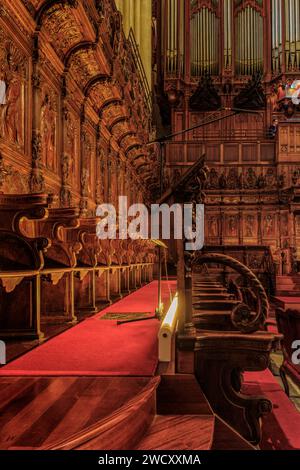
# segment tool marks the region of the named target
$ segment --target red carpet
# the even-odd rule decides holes
[[[263,418],[263,437],[260,447],[264,450],[300,450],[300,414],[293,404],[285,394],[276,378],[268,368],[266,371],[254,373],[248,372],[244,374],[244,381],[242,392],[248,395],[262,395],[269,399],[273,404],[273,409],[271,413]]]
[[[92,375],[150,376],[155,373],[158,360],[157,341],[157,334],[160,323],[156,320],[150,320],[117,326],[116,321],[99,319],[103,314],[109,312],[154,312],[157,302],[157,283],[155,281],[125,298],[91,318],[85,320],[76,326],[57,336],[0,369],[0,375],[18,376],[22,375],[35,376],[48,375],[52,376],[63,375]],[[163,280],[162,291],[162,300],[165,304],[169,304],[169,292],[167,282]],[[173,293],[176,289],[176,281],[169,281]]]

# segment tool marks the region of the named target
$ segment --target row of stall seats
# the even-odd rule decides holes
[[[66,323],[75,323],[84,316],[93,314],[109,304],[152,280],[155,255],[155,249],[151,242],[146,240],[99,240],[96,233],[97,218],[81,218],[79,210],[74,208],[52,208],[53,198],[45,194],[15,195],[0,194],[0,338],[43,339],[43,326]]]

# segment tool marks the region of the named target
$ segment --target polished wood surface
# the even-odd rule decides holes
[[[7,378],[0,378],[0,413],[0,450],[52,450],[56,449],[103,450],[149,449],[160,450],[194,450],[223,449],[228,445],[237,449],[252,449],[251,445],[247,445],[241,436],[225,424],[214,414],[194,376],[189,374],[169,375],[151,378],[117,377],[107,377]]]
[[[209,450],[212,444],[214,424],[214,416],[182,415],[170,415],[166,416],[156,416],[149,430],[139,444],[136,449],[141,450],[191,450]]]
[[[138,395],[150,380],[146,378],[110,378],[66,377],[52,378],[0,378],[0,408],[1,414],[0,449],[8,449],[12,447],[30,448],[36,448],[60,441],[86,427],[93,425],[97,421],[103,419],[125,404],[133,396]]]

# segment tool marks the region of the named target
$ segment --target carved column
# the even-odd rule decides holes
[[[100,141],[101,143],[100,125],[99,125],[97,133],[96,154],[96,204],[100,204],[104,202],[104,168],[105,170],[104,161],[104,152],[101,146]]]
[[[112,203],[112,199],[111,201],[112,195],[112,187],[111,189],[112,181],[112,160],[113,158],[112,153],[112,149],[111,144],[110,142],[108,155],[107,162],[107,199],[108,203]]]
[[[67,108],[66,93],[66,88],[65,77],[63,77],[62,88],[62,97],[61,95],[62,103],[61,123],[62,143],[63,146],[61,156],[61,162],[62,182],[60,196],[61,207],[71,207],[71,183],[70,179],[72,170],[72,159],[77,157],[74,155],[70,155],[70,153],[74,147],[70,141],[69,143],[69,139],[75,139],[75,134],[74,136],[75,129],[72,129],[72,125],[70,115]]]
[[[42,150],[41,147],[40,119],[41,119],[41,77],[39,71],[39,37],[37,32],[34,38],[33,66],[32,85],[33,94],[32,99],[33,106],[32,121],[32,168],[29,185],[32,193],[44,192],[44,179],[42,170],[41,155]]]
[[[81,117],[81,174],[80,178],[81,188],[81,192],[80,209],[83,216],[87,215],[88,208],[89,188],[90,181],[89,166],[89,161],[91,157],[91,143],[89,139],[87,131],[85,127],[85,118],[84,105],[83,107]]]

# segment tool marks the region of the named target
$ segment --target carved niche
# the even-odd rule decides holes
[[[23,149],[24,145],[25,121],[25,91],[27,71],[27,59],[25,55],[15,44],[12,39],[8,37],[4,31],[0,28],[0,83],[2,96],[0,106],[0,137],[11,143],[12,143]]]

